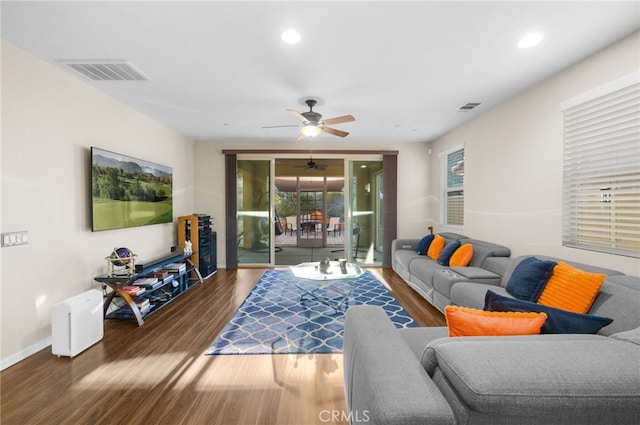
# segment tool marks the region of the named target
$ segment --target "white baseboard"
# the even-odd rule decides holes
[[[52,344],[52,337],[47,337],[47,338],[20,351],[0,361],[0,370],[3,370],[15,364],[40,351],[46,348]]]

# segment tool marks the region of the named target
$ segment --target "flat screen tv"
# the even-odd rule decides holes
[[[92,231],[98,231],[173,222],[172,195],[172,168],[94,147],[91,150],[92,175]]]

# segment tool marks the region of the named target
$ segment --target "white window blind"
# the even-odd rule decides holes
[[[442,190],[442,201],[441,222],[445,225],[459,227],[464,225],[464,147],[456,147],[441,154],[440,159],[442,174],[441,180]]]
[[[640,258],[640,73],[635,73],[622,79],[565,102],[561,105],[564,115],[563,244],[567,246]]]

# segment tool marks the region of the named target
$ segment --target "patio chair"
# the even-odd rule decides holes
[[[289,231],[291,236],[292,236],[294,231],[297,231],[297,217],[295,216],[287,216],[285,220],[286,220],[286,230]]]
[[[340,218],[338,217],[330,217],[329,222],[326,229],[327,229],[327,233],[333,231],[333,236],[335,237],[336,236],[336,232],[338,232],[338,235],[341,235],[341,227]]]

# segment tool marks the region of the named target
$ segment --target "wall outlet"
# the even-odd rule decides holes
[[[17,232],[12,232],[2,233],[0,238],[1,246],[4,247],[14,246],[27,244],[29,239],[28,235],[28,231],[19,231]]]

